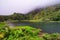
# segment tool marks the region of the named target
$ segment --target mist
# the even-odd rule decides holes
[[[60,4],[60,0],[0,0],[0,15],[10,15],[14,13],[15,12],[25,14],[31,11],[32,10],[37,9],[35,8],[40,8],[50,6],[51,5]]]

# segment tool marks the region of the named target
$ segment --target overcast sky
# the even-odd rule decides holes
[[[0,15],[9,15],[15,13],[13,12],[22,13],[26,13],[36,8],[40,8],[46,6],[52,5],[55,4],[60,3],[60,0],[0,0]]]

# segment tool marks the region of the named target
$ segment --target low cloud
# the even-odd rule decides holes
[[[19,13],[23,13],[23,14],[28,12],[36,8],[39,8],[48,6],[56,4],[59,4],[60,2],[60,0],[0,0],[0,15],[9,15],[14,13],[15,12]]]

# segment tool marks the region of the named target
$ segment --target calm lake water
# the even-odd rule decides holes
[[[36,22],[38,23],[34,22],[36,23],[23,22],[16,22],[12,23],[7,23],[11,26],[30,26],[38,28],[41,28],[43,32],[52,33],[57,33],[55,32],[60,33],[60,22]]]

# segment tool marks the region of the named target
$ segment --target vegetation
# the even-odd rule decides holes
[[[2,27],[0,27],[0,40],[60,40],[60,34],[56,33],[51,34],[45,33],[43,33],[41,29],[37,29],[29,26],[24,26],[12,27],[13,28],[6,26]]]
[[[60,4],[58,5],[50,6],[45,8],[39,9],[34,10],[30,12],[27,14],[20,14],[15,12],[13,15],[5,16],[0,15],[0,40],[60,40],[60,34],[56,33],[49,34],[47,33],[43,33],[41,29],[34,28],[29,26],[24,26],[10,27],[5,25],[7,24],[3,21],[10,21],[8,20],[13,21],[28,21],[33,22],[46,21],[44,22],[51,21],[49,22],[54,21],[52,22],[56,21],[60,21]]]
[[[14,14],[12,15],[6,16],[2,16],[1,14],[0,19],[0,23],[1,21],[12,20],[20,20],[18,21],[23,20],[36,20],[40,21],[38,20],[43,21],[49,21],[47,20],[52,21],[60,21],[60,4],[52,6],[51,6],[44,8],[34,10],[26,14],[21,14],[14,12]]]
[[[0,22],[0,27],[2,27],[6,25],[6,23],[4,22]]]
[[[12,28],[10,28],[8,26],[2,27],[0,29],[0,40],[39,40],[43,38],[39,38],[38,35],[38,33],[42,30],[34,28],[33,28],[29,26],[23,26]]]

